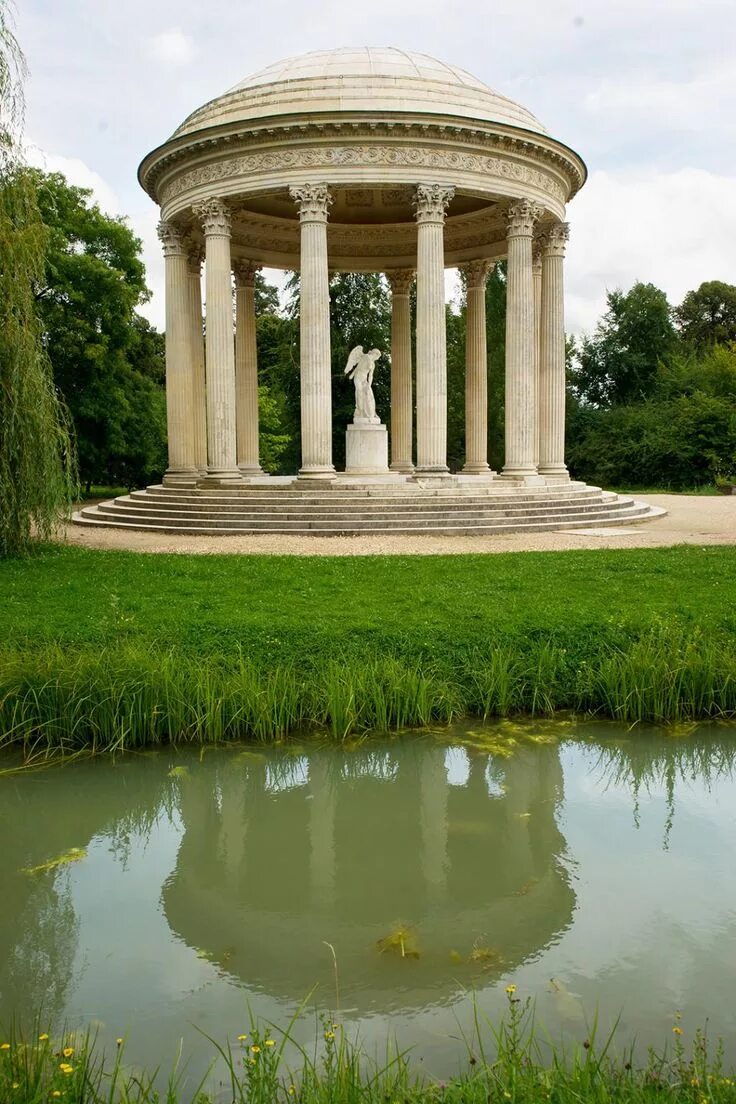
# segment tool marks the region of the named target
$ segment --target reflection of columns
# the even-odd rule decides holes
[[[310,893],[313,903],[322,909],[329,910],[334,902],[335,874],[335,789],[331,781],[327,761],[335,755],[314,752],[309,759],[309,788],[311,800],[309,807],[310,879]]]
[[[535,321],[534,334],[534,390],[537,407],[537,428],[535,452],[535,464],[539,464],[539,445],[541,428],[540,397],[540,349],[541,315],[542,263],[541,247],[539,242],[535,242],[533,249],[533,261],[532,268],[534,292],[534,317]]]
[[[168,437],[168,467],[163,479],[165,484],[192,483],[197,477],[194,452],[192,411],[193,395],[193,374],[187,253],[183,237],[173,223],[161,221],[156,229],[162,243],[165,261],[166,384],[167,433]]]
[[[387,276],[392,293],[391,352],[391,470],[402,472],[412,472],[414,468],[412,460],[413,427],[412,375],[411,325],[410,314],[410,291],[414,278],[414,271],[409,268],[387,272]]]
[[[454,188],[435,184],[419,184],[416,189],[415,204],[417,225],[417,352],[416,375],[417,425],[417,473],[442,473],[448,470],[446,461],[447,441],[447,368],[444,270],[444,232],[445,212],[454,194]]]
[[[445,765],[445,751],[441,746],[433,749],[426,748],[421,757],[420,772],[420,814],[422,849],[421,855],[422,869],[427,891],[427,896],[430,901],[443,900],[445,892],[447,869],[448,816],[447,812],[448,790],[448,780]]]
[[[563,260],[570,229],[567,223],[559,223],[550,229],[543,239],[541,307],[540,360],[540,450],[539,473],[546,475],[566,476],[565,453],[565,346]]]
[[[235,315],[236,319],[235,338],[236,426],[237,461],[240,472],[246,476],[261,475],[262,471],[259,461],[259,426],[255,295],[255,277],[261,266],[249,261],[239,261],[234,264],[235,284]]]
[[[301,478],[332,478],[335,474],[332,458],[331,362],[330,339],[330,307],[327,238],[327,222],[329,206],[333,201],[326,183],[289,187],[290,195],[298,207],[301,227],[300,290],[300,353],[302,465],[299,474]]]
[[[486,281],[491,263],[485,260],[476,260],[460,266],[466,277],[467,306],[466,311],[465,390],[465,424],[466,458],[463,469],[465,473],[477,474],[490,471],[487,459],[488,372],[486,322]]]
[[[230,246],[230,215],[226,205],[220,198],[214,197],[193,206],[194,215],[201,221],[205,236],[206,248],[206,361],[207,379],[206,396],[207,418],[208,466],[207,481],[217,484],[241,480],[236,461],[235,397],[235,379],[232,304],[232,280]]]
[[[204,256],[203,248],[197,243],[190,240],[188,252],[190,307],[190,324],[192,328],[193,372],[193,422],[195,463],[200,473],[205,475],[207,466],[207,435],[204,336],[202,306],[201,277],[201,267]]]
[[[535,463],[537,424],[534,369],[535,327],[532,264],[532,244],[534,225],[543,211],[537,204],[524,200],[513,205],[509,211],[507,288],[505,402],[505,462],[503,471],[506,476],[529,477],[538,475]]]

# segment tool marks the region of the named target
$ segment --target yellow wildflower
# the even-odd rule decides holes
[[[261,1052],[261,1047],[258,1045],[254,1045],[250,1047],[253,1054],[257,1054]]]
[[[48,1033],[43,1033],[39,1035],[39,1041],[46,1041],[50,1038],[49,1037]]]
[[[265,1046],[269,1047],[273,1047],[275,1045],[275,1041],[272,1039],[269,1039],[265,1040]]]
[[[237,1040],[242,1042],[246,1040],[248,1036],[246,1035],[248,1034],[240,1034],[237,1036]]]
[[[325,1032],[325,1039],[328,1040],[334,1040],[335,1036],[335,1035],[334,1031],[329,1031]]]
[[[510,984],[506,986],[506,993],[510,995],[514,994],[516,992],[516,988],[517,988],[515,984]]]
[[[293,1085],[288,1086],[288,1093],[291,1095],[295,1093],[295,1089]]]
[[[681,1036],[683,1033],[683,1029],[678,1026],[673,1026],[672,1031],[675,1035]]]
[[[63,1073],[68,1075],[73,1072],[73,1068],[70,1064],[66,1063],[61,1063],[59,1068]]]
[[[1,1044],[0,1045],[0,1050],[9,1050],[10,1048],[10,1044],[6,1042]]]
[[[17,1082],[13,1082],[12,1085],[12,1089],[18,1089],[20,1086],[21,1085]]]
[[[63,1057],[68,1058],[72,1056],[75,1050],[71,1047],[65,1047],[62,1051]]]
[[[255,1065],[256,1063],[256,1059],[254,1058],[252,1058],[249,1060],[251,1065]]]
[[[116,1044],[118,1047],[122,1046],[122,1045],[124,1041],[122,1037],[118,1037],[117,1039],[116,1037]]]

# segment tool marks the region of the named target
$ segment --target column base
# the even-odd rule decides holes
[[[260,465],[250,466],[252,465],[239,464],[238,469],[242,477],[247,479],[262,476],[265,474]]]
[[[389,466],[390,471],[402,474],[413,474],[415,470],[414,464],[410,461],[398,460],[393,460]]]
[[[198,487],[229,487],[241,485],[245,482],[240,472],[237,468],[233,469],[212,469],[208,468],[206,474],[199,479],[197,483]]]
[[[191,467],[192,468],[171,469],[167,469],[163,477],[162,482],[163,486],[195,486],[199,476],[198,469]]]
[[[535,470],[529,471],[508,470],[504,469],[501,473],[500,478],[510,482],[514,482],[529,486],[546,486],[546,481],[545,477],[540,475]]]
[[[336,478],[337,473],[333,465],[327,465],[323,466],[305,466],[299,469],[297,477],[298,482],[305,482],[328,481]]]
[[[556,464],[540,465],[538,469],[539,474],[557,480],[570,478],[568,469],[565,464]]]
[[[492,474],[492,470],[488,463],[471,463],[473,462],[464,464],[462,471],[463,474]]]

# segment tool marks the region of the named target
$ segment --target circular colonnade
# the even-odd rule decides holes
[[[165,256],[168,467],[161,486],[81,511],[75,521],[198,531],[277,529],[338,532],[388,528],[435,529],[554,528],[646,517],[647,507],[570,481],[565,462],[565,342],[563,280],[567,203],[585,182],[586,168],[576,153],[552,137],[532,114],[467,73],[424,55],[388,48],[316,52],[272,65],[196,111],[139,168],[140,183],[161,208],[159,234]],[[390,462],[359,448],[351,468],[337,474],[332,459],[330,276],[337,272],[383,272],[392,291]],[[260,467],[254,280],[261,265],[300,272],[301,466],[297,477],[267,477]],[[462,473],[451,475],[447,466],[447,389],[444,273],[448,266],[462,269],[467,289],[465,421],[466,455]],[[507,260],[504,468],[498,475],[489,468],[485,283],[492,264]],[[410,293],[416,280],[416,364],[412,364]]]

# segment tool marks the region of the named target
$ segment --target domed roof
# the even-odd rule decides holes
[[[546,135],[547,131],[530,111],[492,89],[468,72],[427,55],[389,47],[362,47],[310,52],[277,62],[244,79],[224,94],[195,111],[174,133],[180,137],[208,127],[265,117],[323,112],[420,113],[476,119]]]

